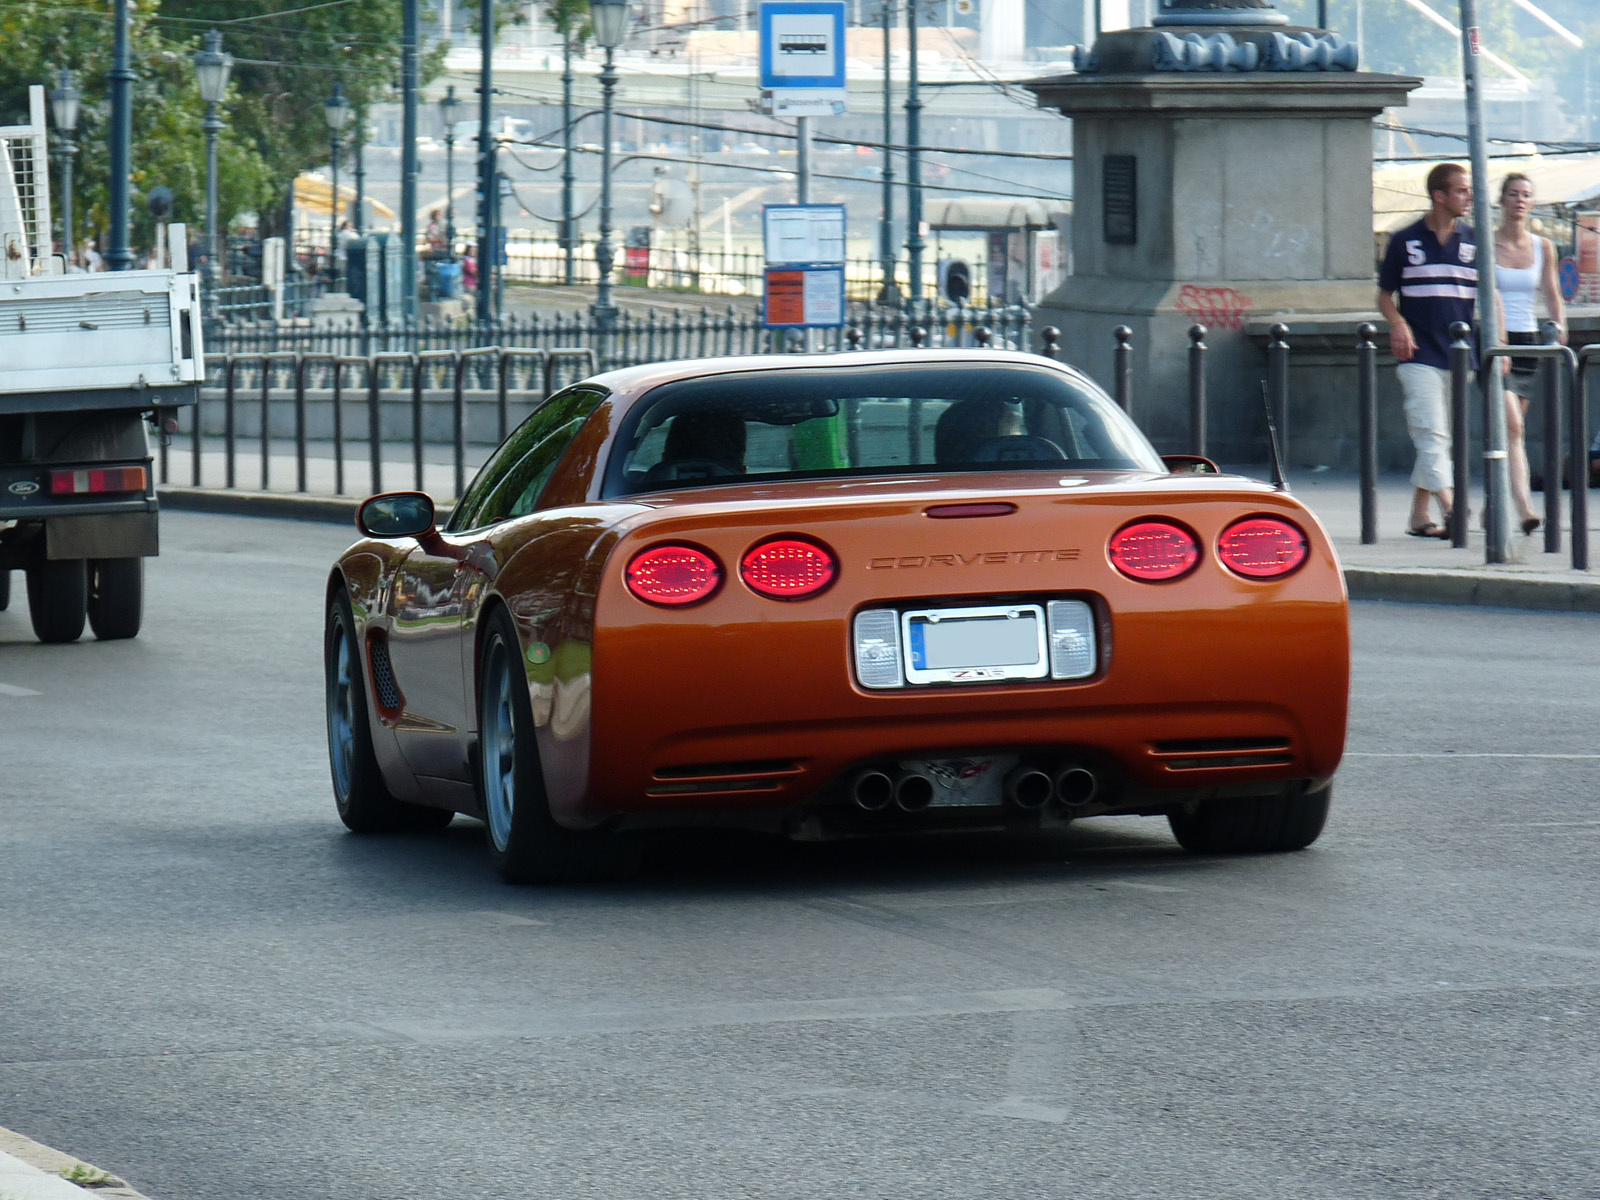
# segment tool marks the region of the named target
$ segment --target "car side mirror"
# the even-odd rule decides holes
[[[370,537],[385,539],[420,536],[435,528],[435,506],[430,497],[420,492],[397,492],[378,495],[365,500],[357,510],[356,525],[361,532]]]
[[[1177,454],[1179,455],[1163,455],[1162,460],[1171,474],[1221,474],[1218,467],[1211,459],[1198,455]]]

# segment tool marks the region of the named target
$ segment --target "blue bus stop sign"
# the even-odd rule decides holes
[[[1578,265],[1572,257],[1564,257],[1559,261],[1558,272],[1559,287],[1563,299],[1569,302],[1573,300],[1578,293],[1581,282],[1581,277]]]

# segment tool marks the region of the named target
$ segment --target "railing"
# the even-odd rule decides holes
[[[258,283],[213,288],[205,293],[205,311],[208,322],[223,323],[272,321],[275,317],[273,291]],[[282,290],[282,315],[287,318],[300,318],[308,314],[311,301],[324,292],[324,280],[295,278],[285,281]]]
[[[850,344],[844,328],[811,330],[808,338],[799,331],[766,330],[759,316],[730,308],[720,314],[709,311],[636,314],[618,309],[608,321],[589,311],[507,318],[487,323],[427,319],[403,325],[379,326],[348,322],[316,327],[268,322],[221,324],[207,331],[207,355],[293,351],[347,356],[394,352],[460,351],[487,346],[516,346],[547,350],[578,346],[593,349],[601,370],[661,361],[747,354],[784,353],[806,348],[833,353]],[[1025,350],[1031,345],[1031,315],[1027,308],[919,308],[916,312],[867,304],[850,305],[850,327],[859,331],[864,349],[909,347],[913,329],[924,328],[926,344],[937,346],[974,345],[978,329],[987,330],[995,347]]]

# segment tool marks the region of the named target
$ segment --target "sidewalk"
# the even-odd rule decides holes
[[[1361,545],[1358,478],[1353,472],[1302,469],[1290,471],[1290,492],[1315,512],[1335,542],[1352,598],[1600,612],[1600,572],[1576,572],[1570,567],[1570,541],[1565,532],[1568,498],[1564,493],[1562,553],[1545,554],[1542,530],[1530,537],[1513,534],[1513,563],[1485,565],[1479,488],[1469,500],[1474,513],[1468,548],[1457,550],[1444,540],[1409,537],[1405,532],[1412,490],[1405,474],[1379,476],[1378,544]],[[350,443],[345,452],[345,495],[336,497],[334,464],[329,443],[313,443],[308,449],[306,496],[294,494],[296,471],[292,442],[274,440],[269,447],[268,486],[262,488],[259,441],[239,441],[234,491],[224,490],[225,466],[221,439],[208,439],[202,453],[202,490],[188,488],[191,470],[188,442],[176,443],[169,449],[169,485],[160,489],[164,506],[229,513],[351,522],[357,502],[369,493],[371,471],[367,445]],[[445,508],[455,498],[450,447],[425,446],[422,486]],[[383,445],[381,480],[386,489],[407,489],[416,485],[411,447],[397,443]],[[1593,561],[1600,563],[1600,497],[1590,502]],[[1263,464],[1234,464],[1225,471],[1263,479],[1268,474]],[[469,446],[466,476],[469,480],[490,449]],[[1543,496],[1535,493],[1535,504],[1542,512]]]
[[[91,1196],[106,1200],[147,1200],[122,1179],[0,1126],[0,1197],[4,1200],[87,1200]]]

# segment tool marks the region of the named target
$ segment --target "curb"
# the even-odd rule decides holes
[[[1347,565],[1342,567],[1350,599],[1507,608],[1548,611],[1600,612],[1600,578],[1564,579],[1513,571],[1368,567]],[[361,500],[354,498],[169,486],[158,489],[160,504],[167,509],[230,515],[323,522],[352,525]],[[449,508],[440,508],[441,518]]]
[[[1344,572],[1348,593],[1352,600],[1377,600],[1469,606],[1482,606],[1549,611],[1600,612],[1600,579],[1569,580],[1491,571],[1448,570],[1435,571],[1407,568],[1346,567]]]
[[[9,1200],[87,1200],[90,1196],[109,1200],[148,1200],[144,1196],[119,1178],[93,1168],[77,1159],[8,1129],[0,1126],[0,1195]],[[68,1181],[61,1173],[79,1167],[105,1180],[101,1185],[82,1186]]]
[[[158,487],[157,496],[162,508],[229,515],[339,523],[353,525],[360,499],[351,498],[168,486]]]

